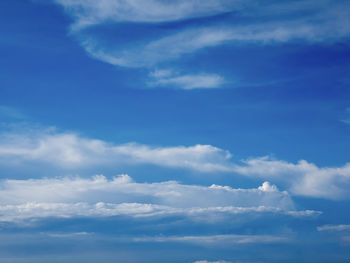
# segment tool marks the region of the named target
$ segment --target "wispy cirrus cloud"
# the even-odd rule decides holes
[[[344,114],[345,116],[341,121],[346,124],[350,124],[350,107],[349,107],[345,109],[345,114]]]
[[[169,1],[151,0],[142,1],[140,0],[129,0],[125,1],[117,0],[103,0],[99,1],[87,0],[53,0],[58,4],[62,5],[65,9],[75,20],[73,27],[75,30],[94,25],[109,22],[129,22],[150,23],[174,21],[179,20],[213,15],[224,12],[233,8],[240,8],[245,5],[245,1],[239,0],[232,1],[228,0],[208,0],[204,1],[190,0],[186,1],[182,0]]]
[[[83,37],[81,43],[82,46],[90,56],[94,58],[116,66],[131,67],[146,67],[150,68],[167,61],[177,59],[183,55],[191,53],[203,48],[217,45],[219,43],[230,40],[230,31],[219,29],[196,29],[189,30],[172,35],[144,44],[144,43],[132,48],[125,49],[117,47],[113,48],[101,46],[96,39],[89,37]],[[150,87],[175,87],[187,90],[202,88],[217,88],[222,86],[225,81],[223,77],[217,74],[208,73],[186,74],[177,73],[172,70],[156,70],[150,73],[152,80],[149,84]]]
[[[325,225],[317,227],[317,230],[321,232],[322,231],[346,231],[350,230],[350,225],[343,224],[341,225]]]
[[[145,1],[137,1],[133,0],[123,1],[102,0],[104,1],[55,0],[73,19],[72,34],[76,36],[81,45],[90,56],[94,58],[116,66],[129,67],[142,67],[151,68],[173,60],[177,60],[186,55],[195,53],[200,50],[218,46],[225,44],[235,46],[245,43],[272,45],[294,41],[308,43],[329,43],[350,37],[349,16],[350,5],[345,1],[331,1],[327,0],[317,1],[313,0],[281,2],[269,1],[262,4],[257,1],[232,1],[228,0],[214,1],[210,0],[202,1],[159,1],[155,0]],[[163,31],[152,39],[137,39],[131,42],[132,45],[121,46],[116,42],[102,40],[100,36],[87,31],[89,27],[124,23],[127,27],[137,24],[159,24],[216,15],[225,13],[232,14],[219,23],[207,22],[195,27],[185,24],[179,25],[177,30]],[[203,72],[199,75],[191,74],[185,74],[157,80],[153,86],[177,86],[184,89],[203,88],[218,88],[223,82],[223,78],[217,74]],[[237,17],[243,21],[237,23]]]
[[[200,49],[211,47],[228,43],[233,44],[242,42],[267,43],[281,43],[293,40],[302,40],[310,42],[320,42],[348,37],[350,33],[348,8],[349,4],[343,1],[334,2],[326,0],[321,1],[297,1],[278,3],[268,1],[262,5],[255,1],[213,1],[209,0],[200,2],[196,1],[176,1],[172,2],[150,1],[112,1],[106,0],[101,2],[89,1],[57,0],[57,2],[65,7],[68,13],[74,17],[77,25],[81,24],[86,26],[94,24],[103,24],[107,21],[120,22],[137,22],[141,23],[170,21],[233,11],[246,18],[245,22],[237,24],[226,21],[225,26],[209,25],[204,25],[198,28],[184,27],[178,33],[165,35],[148,43],[144,43],[135,48],[123,50],[117,48],[111,49],[101,45],[96,37],[83,35],[82,45],[92,56],[114,65],[122,66],[141,67],[153,65],[165,60],[178,58],[182,55],[195,52]],[[256,21],[260,17],[265,18],[263,23]],[[285,13],[287,18],[281,18],[280,12]],[[188,11],[183,12],[182,7]],[[144,8],[145,4],[149,8]]]
[[[138,242],[174,242],[189,243],[201,245],[222,245],[227,246],[235,244],[239,244],[262,243],[281,243],[288,242],[288,238],[279,236],[261,235],[212,235],[210,236],[177,236],[157,237],[135,238],[134,240]],[[218,261],[221,262],[226,262],[224,261]]]
[[[170,70],[156,70],[150,74],[152,80],[149,84],[149,86],[159,86],[178,87],[186,90],[190,89],[207,88],[215,88],[220,87],[224,83],[224,79],[220,76],[215,74],[205,74],[187,75],[183,75],[175,73],[175,74]]]

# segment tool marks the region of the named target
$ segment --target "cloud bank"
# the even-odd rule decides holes
[[[0,135],[0,163],[4,166],[18,166],[27,162],[45,163],[60,168],[67,169],[91,167],[95,165],[105,165],[111,167],[122,164],[136,165],[149,164],[163,167],[192,170],[198,173],[226,173],[254,178],[265,181],[271,181],[294,195],[332,199],[345,199],[350,197],[348,189],[350,185],[350,163],[340,167],[320,167],[305,160],[293,163],[268,157],[253,158],[237,162],[233,162],[229,151],[209,145],[159,147],[134,143],[130,143],[118,145],[100,140],[85,138],[73,133],[37,132],[19,134],[9,133]]]
[[[4,180],[0,182],[0,221],[7,222],[19,221],[32,218],[61,217],[65,218],[80,217],[103,217],[116,216],[151,217],[174,216],[179,215],[202,221],[210,220],[214,221],[232,216],[251,214],[261,215],[266,214],[277,214],[295,217],[313,216],[321,213],[316,211],[295,211],[292,199],[286,191],[279,191],[276,187],[266,182],[261,187],[250,189],[236,189],[226,186],[211,185],[213,186],[186,185],[173,181],[154,183],[136,183],[127,175],[120,175],[110,180],[101,175],[90,178],[56,178],[50,179]]]
[[[81,167],[99,164],[138,163],[152,164],[166,167],[183,168],[204,172],[222,171],[222,172],[231,170],[228,161],[231,156],[229,152],[210,145],[178,146],[172,147],[154,147],[135,143],[131,143],[119,145],[114,145],[101,140],[84,138],[73,133],[45,133],[21,134],[3,134],[0,138],[0,155],[3,159],[3,163],[15,163],[23,161],[37,161],[49,163],[61,167]]]

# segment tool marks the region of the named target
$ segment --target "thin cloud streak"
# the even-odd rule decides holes
[[[158,70],[150,74],[152,80],[148,85],[152,87],[154,86],[167,87],[176,87],[187,90],[191,89],[208,88],[217,88],[224,84],[224,80],[221,76],[214,74],[205,74],[187,75],[175,74],[170,70]]]
[[[239,244],[244,245],[242,244],[267,243],[284,243],[289,241],[289,239],[285,237],[266,235],[214,235],[210,236],[178,236],[170,237],[172,236],[162,237],[156,237],[134,238],[134,242],[157,242],[161,243],[166,242],[171,242],[190,243],[194,244],[207,246],[218,245],[222,245],[227,246],[235,244]]]
[[[263,5],[257,1],[225,0],[216,1],[212,0],[200,1],[193,0],[187,1],[180,0],[167,2],[157,0],[143,1],[132,0],[122,1],[105,0],[101,1],[63,0],[54,0],[58,4],[63,6],[66,13],[72,17],[74,21],[71,28],[71,32],[78,40],[89,56],[93,58],[115,66],[152,69],[201,50],[228,44],[233,47],[248,43],[258,45],[277,45],[290,42],[305,43],[333,43],[350,37],[350,4],[342,1],[316,0],[285,2],[266,1]],[[106,44],[106,40],[102,40],[100,36],[95,35],[86,29],[90,27],[124,23],[133,24],[159,24],[222,14],[231,12],[231,18],[240,17],[245,19],[243,23],[232,22],[229,18],[224,25],[213,23],[205,23],[199,27],[183,25],[174,32],[170,30],[151,40],[139,39],[126,48],[118,46],[118,42]],[[223,78],[216,74],[202,72],[200,75],[188,74],[155,80],[151,86],[156,87],[176,86],[183,89],[190,90],[196,88],[219,88],[223,82]],[[262,22],[256,19],[261,18]]]
[[[347,225],[344,224],[340,225],[325,225],[317,227],[317,231],[321,232],[324,231],[345,231],[350,230],[350,225]]]

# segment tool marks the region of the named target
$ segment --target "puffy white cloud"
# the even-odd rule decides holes
[[[100,165],[113,166],[123,164],[151,164],[164,167],[188,169],[200,172],[223,172],[271,181],[284,189],[295,195],[333,199],[343,199],[349,197],[350,177],[350,163],[340,167],[320,167],[304,160],[294,163],[273,159],[269,157],[253,158],[234,163],[231,159],[231,155],[229,151],[209,145],[158,147],[133,143],[117,145],[100,140],[85,138],[73,133],[57,133],[52,132],[30,132],[19,134],[1,134],[0,139],[0,162],[3,166],[8,165],[19,165],[25,162],[32,161],[52,164],[60,168],[82,168]],[[260,190],[273,193],[276,189],[268,183],[264,183]]]
[[[282,192],[277,189],[274,191],[265,191],[260,188],[246,189],[236,189],[226,186],[219,186],[215,185],[209,186],[187,185],[181,184],[175,181],[170,181],[154,183],[135,183],[128,175],[121,175],[110,180],[100,174],[92,178],[63,178],[16,180],[9,179],[1,181],[0,196],[0,204],[21,204],[29,202],[51,203],[72,202],[88,202],[92,203],[103,202],[119,203],[128,202],[135,202],[146,203],[151,200],[153,204],[162,205],[166,205],[174,207],[187,208],[197,207],[198,208],[206,208],[214,206],[239,206],[243,207],[260,206],[275,207],[283,209],[289,209],[293,207],[290,197],[287,192]],[[198,198],[204,196],[207,198]]]
[[[230,165],[228,162],[231,156],[229,152],[209,145],[180,146],[172,147],[155,147],[134,143],[115,145],[100,140],[83,138],[73,133],[49,133],[51,132],[37,133],[35,132],[30,134],[3,134],[0,138],[0,154],[4,164],[17,163],[22,160],[26,160],[46,162],[52,164],[62,167],[79,167],[100,164],[141,163],[151,164],[168,167],[174,167],[190,169],[204,172],[221,171],[230,171]]]
[[[250,189],[236,189],[226,186],[213,185],[209,187],[196,185],[186,185],[171,181],[156,183],[135,183],[128,175],[120,175],[108,181],[104,176],[100,175],[89,179],[77,178],[34,179],[22,180],[4,180],[0,182],[0,221],[15,222],[33,218],[61,217],[65,218],[78,217],[102,217],[122,215],[136,217],[156,217],[180,215],[199,221],[215,221],[238,215],[251,214],[259,215],[268,214],[277,214],[295,217],[315,216],[321,213],[316,211],[296,211],[292,201],[287,192],[281,192],[277,188],[267,191],[262,187]]]
[[[272,180],[276,183],[279,183],[287,186],[290,192],[296,195],[336,199],[349,198],[349,193],[348,188],[350,185],[350,165],[348,163],[341,167],[319,167],[312,163],[302,160],[295,164],[284,161],[274,159],[267,157],[244,160],[242,165],[236,165],[234,169],[237,173],[248,176],[260,177],[266,180]]]

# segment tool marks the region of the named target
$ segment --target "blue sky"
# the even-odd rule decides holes
[[[176,262],[199,263],[314,262],[349,262],[350,230],[350,94],[349,90],[350,78],[350,1],[340,0],[291,0],[287,1],[225,0],[188,1],[134,0],[48,0],[5,0],[0,2],[0,256],[3,262]]]

